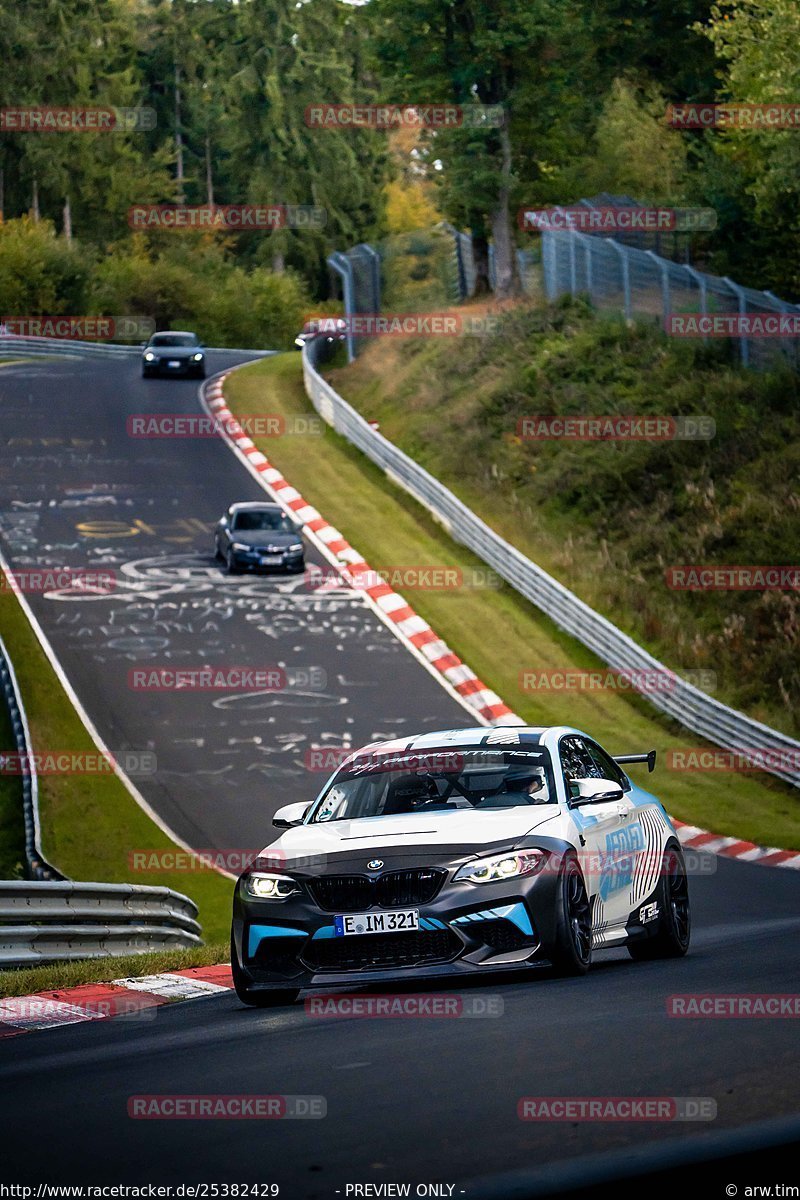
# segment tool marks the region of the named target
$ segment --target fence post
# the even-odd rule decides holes
[[[786,350],[786,356],[796,367],[797,361],[797,344],[796,339],[790,336],[786,339],[780,338],[781,351],[784,351],[784,342],[787,341]],[[767,290],[763,294],[776,304],[781,314],[788,314],[792,307],[789,303],[776,296],[772,292]]]
[[[593,243],[590,236],[584,236],[582,239],[586,256],[586,269],[587,291],[591,299],[594,300],[593,269]]]
[[[380,256],[373,246],[367,243],[363,243],[362,246],[370,257],[372,270],[373,310],[377,315],[381,310],[381,261]]]
[[[725,284],[732,290],[738,301],[738,310],[740,316],[745,316],[747,311],[744,289],[739,285],[735,283],[728,277],[722,277]],[[739,338],[741,363],[745,367],[749,366],[749,342],[746,336],[740,333]]]
[[[345,318],[347,322],[346,339],[348,362],[352,362],[355,357],[353,336],[351,323],[349,319],[354,313],[354,295],[352,265],[344,255],[337,251],[327,259],[328,265],[342,278],[343,295]]]
[[[577,289],[576,259],[575,246],[575,234],[573,230],[568,233],[570,281],[570,294],[575,297]]]
[[[697,283],[700,295],[700,311],[702,316],[706,316],[708,312],[707,305],[707,285],[705,276],[687,264],[682,264],[681,268]],[[708,335],[704,332],[702,336],[704,342],[708,342]]]
[[[607,239],[619,255],[621,262],[624,303],[624,312],[626,319],[630,319],[631,313],[631,299],[629,269],[628,257],[625,248],[618,243],[613,239]]]
[[[667,261],[661,258],[653,250],[648,250],[644,252],[653,260],[660,272],[661,278],[662,313],[664,319],[663,324],[666,328],[666,321],[670,311],[670,291],[668,265]]]

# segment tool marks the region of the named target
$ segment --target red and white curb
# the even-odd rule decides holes
[[[760,846],[734,837],[715,834],[672,818],[681,845],[692,850],[702,851],[751,863],[800,870],[800,852]]]
[[[328,558],[337,566],[354,589],[362,591],[405,641],[438,672],[463,701],[473,709],[484,723],[498,725],[525,725],[523,721],[458,658],[401,596],[384,582],[365,588],[358,588],[358,577],[369,576],[370,568],[363,558],[335,528],[288,483],[239,425],[224,399],[224,384],[230,371],[209,382],[204,391],[205,402],[230,444],[257,472],[266,491],[295,514],[315,537]],[[737,838],[719,835],[673,820],[679,839],[686,847],[758,864],[800,869],[800,852],[760,846]]]
[[[239,425],[224,399],[223,390],[226,374],[209,382],[204,391],[206,404],[230,443],[258,473],[265,490],[294,514],[314,537],[323,552],[353,588],[366,596],[384,620],[450,687],[483,723],[493,725],[524,725],[524,721],[507,706],[498,695],[484,685],[472,671],[413,609],[404,598],[383,581],[364,587],[359,586],[359,577],[378,579],[359,552],[282,476]]]
[[[230,965],[216,965],[145,976],[113,980],[109,983],[98,983],[36,993],[26,996],[0,999],[0,1040],[30,1031],[124,1016],[134,1019],[152,1017],[156,1008],[176,1001],[194,999],[232,990],[233,986]]]

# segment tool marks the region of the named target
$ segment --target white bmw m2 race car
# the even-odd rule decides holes
[[[499,970],[551,967],[562,974],[583,975],[591,964],[593,948],[625,946],[634,960],[684,956],[690,941],[690,909],[685,865],[677,835],[660,801],[631,780],[620,764],[655,763],[655,753],[612,756],[577,728],[505,728],[452,730],[372,744],[346,758],[312,803],[291,804],[275,813],[274,824],[285,830],[240,877],[235,890],[232,932],[232,971],[237,994],[248,1005],[291,1003],[300,989],[443,977],[464,978]]]

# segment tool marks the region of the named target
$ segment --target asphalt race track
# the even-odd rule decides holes
[[[81,1024],[0,1041],[0,1099],[6,1175],[21,1182],[278,1182],[286,1199],[336,1196],[348,1183],[449,1182],[471,1195],[470,1179],[620,1147],[707,1133],[796,1111],[800,1048],[793,1020],[674,1019],[666,1015],[666,997],[676,993],[793,991],[800,971],[800,880],[794,872],[722,861],[715,876],[692,880],[696,927],[691,954],[676,963],[634,964],[623,951],[599,954],[590,976],[569,982],[542,977],[462,989],[460,996],[502,997],[503,1015],[488,1018],[402,1019],[324,1018],[307,1013],[303,1003],[277,1012],[243,1009],[232,993],[157,1010],[157,1016]],[[643,1096],[714,1097],[718,1119],[708,1124],[528,1123],[516,1118],[521,1096]],[[132,1095],[176,1094],[279,1094],[324,1096],[328,1110],[325,1119],[192,1121],[128,1119],[127,1102]],[[796,1182],[795,1168],[767,1178]]]
[[[317,1016],[300,1004],[277,1012],[243,1009],[232,992],[155,1010],[144,1016],[81,1024],[0,1041],[0,1112],[3,1173],[21,1183],[278,1183],[285,1200],[346,1196],[348,1185],[404,1183],[452,1185],[452,1197],[489,1194],[478,1180],[525,1168],[537,1171],[587,1155],[699,1138],[797,1112],[800,1042],[792,1019],[678,1019],[667,1015],[668,996],[692,993],[790,993],[800,977],[800,878],[797,872],[714,859],[715,873],[691,878],[695,938],[686,960],[634,964],[623,951],[600,952],[588,978],[563,981],[543,973],[460,989],[458,995],[502,1004],[498,1016],[445,1019],[369,1019]],[[302,749],[319,736],[363,742],[375,736],[466,722],[464,712],[354,596],[298,593],[294,581],[225,580],[210,560],[209,526],[231,498],[258,498],[259,488],[225,447],[213,441],[137,442],[125,436],[125,416],[140,411],[197,411],[195,384],[141,381],[134,365],[66,360],[0,372],[2,468],[0,500],[4,550],[18,567],[45,562],[107,565],[149,585],[130,600],[68,601],[36,596],[30,599],[80,696],[111,747],[151,747],[158,757],[159,779],[137,779],[142,792],[177,833],[200,846],[245,846],[269,838],[268,815],[279,803],[309,794]],[[217,704],[204,694],[133,693],[126,671],[141,660],[195,662],[199,654],[221,661],[323,668],[325,708],[314,691],[295,708]],[[713,1099],[718,1117],[710,1122],[525,1122],[516,1115],[521,1097],[645,1096]],[[266,1120],[133,1120],[126,1114],[130,1096],[176,1094],[300,1095],[325,1098],[325,1118]],[[778,1150],[751,1183],[797,1183],[797,1146],[790,1158]],[[87,546],[76,526],[94,521],[115,521]],[[710,1197],[745,1179],[720,1175]],[[236,359],[221,354],[214,370]]]
[[[29,601],[89,715],[112,751],[155,751],[156,774],[132,774],[141,793],[174,832],[194,848],[259,850],[271,837],[270,817],[280,805],[314,797],[324,778],[306,752],[313,746],[356,746],[396,734],[478,723],[404,647],[358,593],[338,585],[333,568],[310,547],[305,576],[265,575],[227,577],[213,556],[213,527],[231,501],[270,499],[220,438],[144,439],[128,435],[128,418],[141,414],[201,414],[196,380],[141,380],[139,362],[91,357],[21,364],[0,370],[0,545],[13,568],[69,567],[115,572],[116,586],[102,595],[78,589],[29,595]],[[287,683],[276,691],[147,691],[132,687],[130,672],[151,667],[200,668],[208,666],[278,669]],[[209,355],[209,373],[227,368],[247,356],[230,352]]]

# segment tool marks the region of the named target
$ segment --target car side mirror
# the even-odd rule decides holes
[[[597,803],[620,800],[624,794],[619,784],[612,780],[601,778],[589,778],[571,781],[569,786],[570,794],[570,802],[573,807],[585,804]]]
[[[290,828],[302,824],[303,820],[311,805],[306,802],[300,802],[287,805],[279,809],[274,815],[272,821],[273,826],[280,828]]]

